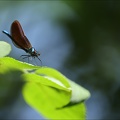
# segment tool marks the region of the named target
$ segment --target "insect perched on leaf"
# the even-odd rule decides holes
[[[33,46],[32,48],[32,46],[27,37],[26,37],[20,24],[19,21],[16,20],[12,23],[11,28],[10,34],[5,30],[1,31],[8,36],[12,41],[14,45],[18,48],[22,49],[27,53],[29,54],[27,55],[20,55],[25,57],[22,59],[31,57],[35,58],[36,57],[41,61],[39,57],[37,56],[40,56],[40,53],[37,52]]]

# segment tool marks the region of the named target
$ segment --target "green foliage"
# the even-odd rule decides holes
[[[6,77],[5,78],[5,81],[10,81],[6,78],[9,78],[10,80],[9,74],[6,74],[6,71],[10,71],[11,74],[10,75],[12,74],[12,78],[10,78],[14,80],[11,82],[15,82],[16,78],[17,79],[19,80],[20,75],[25,82],[25,83],[23,87],[23,95],[27,103],[45,116],[45,117],[53,119],[71,118],[84,118],[85,120],[85,107],[83,102],[80,102],[86,99],[90,96],[89,92],[85,89],[73,82],[68,79],[60,73],[57,71],[51,68],[45,67],[41,67],[35,66],[25,63],[23,63],[8,57],[3,57],[5,58],[1,58],[0,61],[1,66],[0,73],[4,73]],[[23,72],[17,76],[15,75],[18,75],[13,72],[11,72],[11,68],[18,71],[19,71]],[[71,103],[77,103],[70,106],[68,105]],[[2,77],[0,78],[4,78],[4,77]]]
[[[0,58],[9,54],[11,50],[11,48],[10,44],[7,43],[3,41],[0,41]]]
[[[1,94],[0,98],[1,98],[0,103],[0,107],[1,107],[3,102],[5,106],[13,97],[23,88],[22,90],[23,96],[27,104],[28,104],[35,109],[45,117],[51,119],[85,119],[86,113],[86,111],[85,106],[83,101],[89,98],[90,94],[87,90],[73,82],[56,70],[52,68],[46,67],[34,66],[30,64],[24,63],[8,57],[2,57],[4,58],[0,58],[0,84]],[[2,101],[6,101],[5,103]]]
[[[18,96],[21,90],[24,83],[22,77],[21,79],[21,75],[24,74],[20,71],[13,69],[15,70],[10,69],[9,71],[5,72],[3,73],[5,74],[0,74],[0,108],[4,108],[12,104]]]

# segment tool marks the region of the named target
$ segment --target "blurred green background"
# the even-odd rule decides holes
[[[17,19],[21,24],[23,28],[26,35],[34,47],[41,53],[40,57],[44,65],[58,69],[60,71],[69,78],[74,81],[83,86],[90,91],[92,95],[90,99],[86,101],[87,113],[87,119],[120,119],[120,103],[119,105],[120,97],[120,2],[114,0],[98,1],[100,0],[92,1],[73,1],[69,0],[55,1],[7,1],[3,0],[5,1],[0,1],[0,31],[4,30],[10,31],[10,26],[13,21]],[[18,99],[9,109],[12,110],[8,112],[8,109],[4,109],[0,109],[0,115],[4,118],[29,118],[41,118],[38,113],[28,106],[25,103],[20,93]],[[20,60],[19,56],[26,53],[24,51],[20,50],[14,46],[8,37],[1,33],[0,39],[11,43],[13,49],[10,56]],[[36,62],[40,65],[37,59]],[[7,112],[8,116],[5,116]]]

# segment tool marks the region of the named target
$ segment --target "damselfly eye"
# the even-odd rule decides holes
[[[32,52],[35,52],[35,48],[32,47]]]

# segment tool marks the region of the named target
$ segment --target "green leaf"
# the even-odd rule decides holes
[[[48,79],[54,80],[53,79],[60,82],[66,86],[68,88],[70,88],[70,84],[68,83],[68,79],[66,77],[56,70],[52,68],[45,67],[41,67],[43,68],[37,70],[36,73],[36,74],[41,75],[43,75],[45,77],[50,77]]]
[[[25,87],[24,85],[23,94],[25,99],[28,103],[30,105],[46,117],[52,119],[77,119],[84,118],[85,120],[85,116],[86,112],[84,104],[82,103],[81,102],[89,98],[90,97],[90,93],[84,88],[78,85],[67,78],[59,72],[52,68],[44,67],[41,68],[35,71],[36,74],[34,75],[28,74],[24,75],[24,76],[28,83]]]
[[[34,108],[39,112],[45,117],[49,119],[61,119],[59,120],[66,119],[85,119],[86,111],[84,103],[75,104],[75,105],[69,107],[61,108],[60,110],[61,105],[63,105],[69,101],[70,100],[69,96],[70,94],[66,92],[59,90],[46,86],[40,84],[40,85],[29,83],[24,86],[23,93],[24,97],[28,104]]]
[[[71,103],[78,103],[87,99],[91,96],[90,95],[89,91],[84,88],[81,86],[70,80],[69,81],[69,82],[71,86],[72,92],[71,99]]]
[[[9,71],[9,69],[12,69],[10,68],[20,70],[24,72],[25,73],[27,73],[35,69],[41,68],[37,66],[34,66],[30,64],[24,62],[18,61],[12,58],[8,57],[2,57],[4,58],[0,58],[0,66],[1,70],[0,68],[0,73],[4,73],[5,71]]]
[[[25,81],[22,92],[23,92],[23,96],[26,102],[27,103],[32,107],[35,109],[45,117],[51,119],[85,119],[86,115],[86,111],[85,106],[83,101],[89,98],[91,96],[90,95],[89,91],[70,80],[66,77],[56,70],[52,68],[46,67],[34,66],[30,64],[24,63],[8,57],[5,57],[0,59],[0,64],[1,70],[0,68],[0,73],[3,73],[11,69],[11,68],[14,69],[19,70],[23,72],[22,77]]]
[[[11,48],[10,44],[7,43],[3,41],[0,41],[0,58],[5,56],[9,54],[11,50]]]

